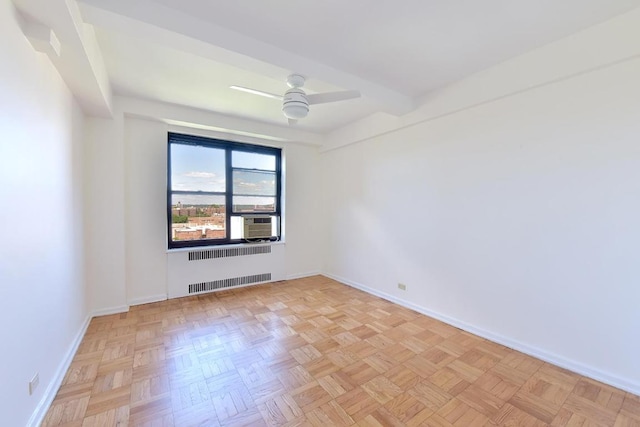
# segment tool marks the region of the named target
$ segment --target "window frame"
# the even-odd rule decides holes
[[[231,141],[207,137],[168,132],[167,143],[167,191],[166,195],[167,219],[167,245],[169,250],[174,249],[247,243],[247,239],[231,239],[231,217],[255,216],[259,215],[276,217],[277,223],[276,227],[277,233],[276,240],[280,240],[282,227],[282,152],[281,148]],[[233,169],[263,172],[265,170],[244,168],[233,168],[232,155],[233,151],[271,155],[275,156],[275,204],[273,212],[252,212],[234,213],[233,200]],[[172,190],[171,148],[173,144],[178,144],[225,150],[225,192],[207,191],[190,191]],[[174,241],[172,237],[172,196],[177,194],[192,195],[209,195],[224,196],[225,204],[225,238],[188,240]]]

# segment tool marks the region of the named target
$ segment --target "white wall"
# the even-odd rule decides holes
[[[286,261],[285,274],[288,279],[318,274],[321,268],[321,244],[323,229],[319,224],[322,220],[323,210],[321,203],[320,163],[317,148],[293,144],[288,144],[284,148],[285,181],[284,185],[285,197],[284,211],[285,221]]]
[[[640,60],[636,59],[527,91],[322,154],[325,216],[328,224],[324,255],[326,273],[353,285],[365,287],[492,338],[633,391],[640,392],[640,309],[640,262],[640,79]],[[398,281],[407,284],[407,292],[397,290]]]
[[[92,308],[98,313],[125,311],[127,306],[162,299],[167,296],[166,190],[166,158],[168,125],[160,121],[130,116],[123,117],[120,111],[115,120],[89,119],[87,123],[87,146],[86,165],[88,238],[87,243],[87,280],[90,286],[92,298]],[[320,207],[319,157],[316,147],[282,143],[285,160],[285,276],[289,278],[317,274],[321,266],[320,251],[321,228],[317,225],[321,218]],[[171,130],[220,137],[201,130],[190,130],[183,128],[174,128]],[[116,98],[116,109],[121,111],[122,105]],[[150,108],[146,113],[153,117],[154,111]]]
[[[95,315],[127,311],[125,236],[125,163],[122,116],[117,116],[113,119],[90,118],[86,121],[85,173],[86,258],[86,279],[90,297],[90,307]]]
[[[35,52],[18,27],[10,2],[0,2],[0,27],[4,36],[0,48],[0,127],[4,135],[0,147],[0,223],[3,229],[0,250],[0,335],[3,347],[0,357],[0,412],[3,426],[25,426],[31,417],[46,411],[45,398],[55,391],[73,347],[87,320],[88,312],[83,278],[82,151],[83,116],[68,90],[46,56]],[[39,371],[40,384],[31,397],[28,392],[28,381]]]
[[[126,269],[127,299],[130,304],[142,303],[167,298],[167,256],[166,195],[167,169],[167,125],[159,122],[132,118],[125,118],[125,139],[126,225]]]

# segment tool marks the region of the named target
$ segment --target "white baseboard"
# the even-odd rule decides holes
[[[167,300],[168,298],[167,294],[157,294],[159,295],[155,295],[141,298],[137,298],[130,301],[129,302],[129,306],[141,305],[146,304],[158,302]]]
[[[322,274],[318,271],[311,271],[313,272],[299,273],[286,276],[286,280],[293,280],[298,279],[315,276]]]
[[[37,427],[41,425],[55,397],[70,366],[89,325],[92,316],[88,315],[81,326],[65,356],[55,372],[35,410],[32,415],[27,425],[30,427]]]
[[[95,310],[92,313],[92,317],[96,317],[114,314],[125,313],[123,312],[128,312],[130,306],[126,305],[121,305],[123,306],[119,306],[101,309]]]
[[[325,276],[350,286],[392,302],[441,321],[455,327],[494,342],[521,352],[549,363],[612,386],[640,396],[640,383],[632,381],[581,363],[563,357],[558,355],[526,344],[480,328],[459,320],[425,308],[383,292],[338,276],[326,273],[321,273]]]

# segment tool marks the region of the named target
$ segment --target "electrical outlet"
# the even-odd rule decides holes
[[[401,290],[406,291],[406,285],[402,283],[398,283],[398,288]]]
[[[33,377],[29,383],[29,394],[32,395],[39,384],[39,373],[36,373]]]

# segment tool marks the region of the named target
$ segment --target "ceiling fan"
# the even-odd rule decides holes
[[[282,101],[282,110],[290,125],[295,123],[308,115],[310,105],[333,102],[357,98],[361,96],[359,91],[355,90],[331,92],[307,95],[302,88],[305,82],[305,77],[299,74],[290,74],[287,79],[287,83],[290,88],[285,92],[284,96],[274,94],[254,89],[234,85],[229,88]]]

